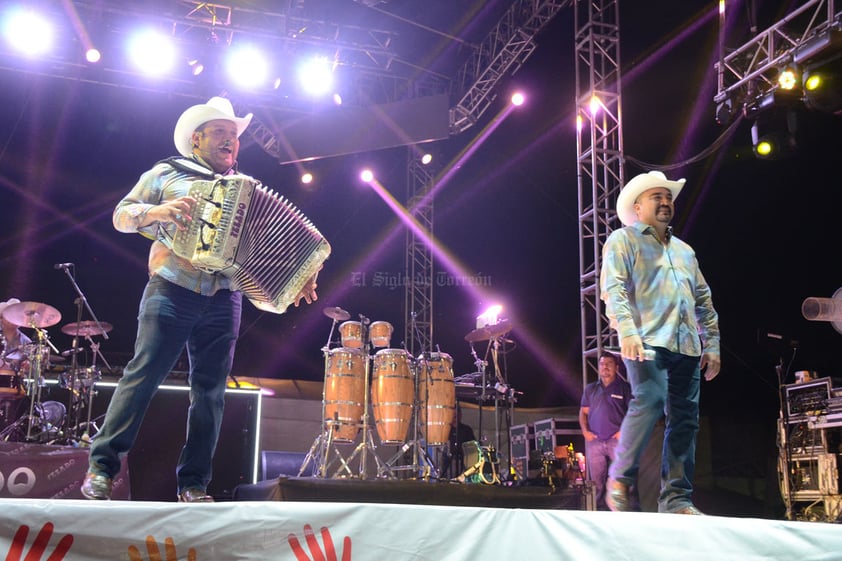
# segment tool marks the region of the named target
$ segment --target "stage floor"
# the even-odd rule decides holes
[[[740,518],[550,509],[510,508],[342,502],[265,500],[232,501],[209,504],[186,504],[145,501],[95,501],[0,498],[0,553],[6,552],[5,559],[96,560],[134,559],[245,560],[299,559],[353,560],[449,560],[556,559],[681,561],[735,560],[825,561],[841,559],[842,535],[839,525]],[[165,541],[170,541],[175,551],[165,553]]]

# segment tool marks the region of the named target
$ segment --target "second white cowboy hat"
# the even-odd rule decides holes
[[[662,187],[669,189],[672,194],[673,200],[675,200],[686,182],[684,178],[674,181],[668,180],[662,172],[658,171],[650,171],[650,172],[638,175],[631,179],[621,191],[617,201],[616,210],[619,218],[623,225],[628,226],[634,224],[637,219],[637,215],[634,209],[635,202],[641,193],[653,188]]]
[[[174,143],[179,153],[188,158],[192,153],[192,134],[200,125],[213,120],[227,120],[236,123],[238,137],[243,133],[250,123],[253,115],[250,113],[240,118],[236,117],[231,102],[225,97],[213,97],[205,104],[194,105],[185,110],[179,118],[174,129]]]
[[[2,317],[2,314],[5,309],[10,306],[21,302],[19,299],[15,298],[10,298],[9,300],[2,302],[0,302],[0,317]]]

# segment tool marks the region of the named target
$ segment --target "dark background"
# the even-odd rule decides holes
[[[434,298],[435,343],[454,358],[456,375],[476,371],[465,336],[474,326],[474,317],[499,300],[513,326],[504,359],[509,382],[522,393],[519,406],[577,405],[581,394],[581,364],[572,7],[559,14],[537,38],[538,49],[515,75],[501,84],[501,93],[519,86],[527,91],[528,103],[510,114],[437,191],[434,236],[463,269],[449,272],[437,261],[436,273],[475,275],[488,280],[480,291],[454,286],[436,287]],[[759,440],[772,442],[779,403],[775,366],[781,360],[786,383],[801,369],[839,378],[836,350],[842,340],[830,324],[805,321],[799,309],[808,296],[830,297],[840,285],[838,214],[841,201],[838,169],[840,117],[824,113],[803,114],[797,155],[783,161],[759,161],[752,156],[748,121],[708,157],[667,172],[670,177],[687,177],[687,185],[677,200],[676,234],[694,247],[713,293],[722,331],[723,365],[719,378],[703,385],[702,413],[720,420],[713,446],[738,449],[746,443],[733,428],[746,421],[763,428]],[[180,112],[202,99],[71,81],[2,69],[0,97],[0,295],[49,304],[62,312],[62,321],[48,331],[60,350],[72,343],[59,327],[77,320],[74,287],[54,263],[74,262],[77,282],[99,319],[115,326],[100,348],[114,366],[124,365],[131,355],[136,327],[136,310],[146,278],[147,239],[114,231],[110,220],[114,205],[155,161],[175,154],[171,133]],[[280,166],[245,134],[240,153],[240,169],[284,193],[313,220],[334,249],[319,278],[319,302],[279,316],[260,312],[246,303],[234,375],[321,381],[324,377],[322,352],[331,324],[321,311],[331,305],[395,325],[392,347],[401,345],[405,317],[403,287],[375,286],[375,277],[396,281],[404,275],[405,233],[397,218],[378,195],[356,178],[361,164],[375,165],[379,179],[399,202],[406,199],[406,149],[394,149],[315,161],[316,186],[302,188],[295,165]],[[622,112],[626,156],[658,166],[682,163],[710,146],[725,130],[714,120],[717,2],[621,2]],[[484,19],[470,19],[475,2],[417,2],[406,0],[381,6],[455,35],[485,36]],[[431,146],[447,163],[464,149],[503,106],[503,94],[478,124],[464,133]],[[758,18],[761,29],[785,15],[797,2],[766,2]],[[734,3],[739,22],[733,26],[728,45],[737,47],[750,37],[742,3]],[[647,169],[628,162],[627,178]],[[436,64],[454,66],[446,48]],[[415,28],[406,35],[414,40],[425,35]],[[768,338],[765,333],[783,334],[784,341]],[[205,99],[220,91],[209,86]]]

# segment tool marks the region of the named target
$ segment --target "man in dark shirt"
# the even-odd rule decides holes
[[[579,421],[586,443],[585,454],[589,479],[595,483],[597,508],[607,508],[605,504],[605,489],[610,462],[614,460],[614,453],[619,437],[621,423],[626,413],[631,396],[631,386],[618,375],[619,363],[618,359],[614,354],[606,353],[599,358],[599,379],[587,385],[582,396],[579,415]]]

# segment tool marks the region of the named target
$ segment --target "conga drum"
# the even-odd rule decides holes
[[[393,327],[389,322],[383,321],[374,321],[369,328],[369,335],[372,345],[376,348],[382,348],[389,347],[391,338],[393,331]]]
[[[455,417],[456,405],[455,387],[452,367],[453,363],[452,357],[448,353],[435,352],[419,356],[420,376],[419,390],[420,394],[419,399],[421,405],[419,414],[421,425],[425,427],[427,444],[432,445],[439,445],[448,443],[453,421]]]
[[[365,379],[364,358],[360,350],[349,348],[337,348],[330,351],[327,359],[324,394],[325,425],[334,428],[334,440],[344,442],[351,442],[355,439],[359,429],[364,410],[365,386]]]
[[[374,358],[372,385],[371,390],[373,413],[378,434],[382,443],[387,444],[403,443],[406,439],[411,420],[414,395],[414,384],[410,367],[410,355],[402,349],[384,349],[375,353]]]
[[[340,325],[339,329],[342,347],[349,348],[362,348],[362,326],[361,322],[355,321],[346,321]]]

